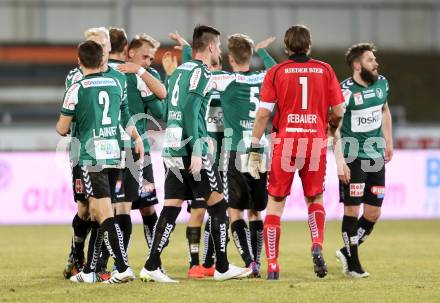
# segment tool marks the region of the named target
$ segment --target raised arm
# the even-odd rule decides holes
[[[184,63],[192,59],[192,48],[188,42],[176,31],[176,32],[168,34],[169,38],[176,42],[177,45],[174,46],[174,49],[183,51],[182,52],[182,63]]]
[[[255,51],[257,54],[262,60],[266,70],[277,64],[275,60],[269,54],[266,49],[276,38],[274,37],[270,37],[256,44],[255,49]]]
[[[128,63],[121,64],[117,66],[117,70],[126,73],[136,73],[145,83],[152,92],[160,99],[166,99],[167,93],[165,86],[161,81],[157,79],[150,73],[144,68],[136,64],[131,62],[126,62]]]

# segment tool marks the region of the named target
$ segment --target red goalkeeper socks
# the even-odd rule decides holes
[[[268,271],[279,271],[278,264],[279,247],[280,233],[281,232],[280,225],[280,217],[275,215],[267,215],[265,219],[264,226],[263,234],[266,251],[266,256],[268,260],[268,264],[269,268]]]
[[[312,246],[319,245],[322,249],[324,237],[325,221],[325,210],[322,204],[318,203],[312,203],[308,208],[308,222],[311,234],[312,242]]]

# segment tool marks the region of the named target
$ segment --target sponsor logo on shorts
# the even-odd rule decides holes
[[[364,193],[365,183],[351,183],[350,186],[350,197],[362,197]]]
[[[385,191],[385,187],[383,186],[374,186],[372,187],[371,188],[371,193],[375,195],[379,198],[384,198]]]
[[[79,194],[83,194],[84,192],[83,184],[82,183],[81,179],[75,179],[75,192]]]
[[[116,184],[115,185],[115,192],[118,193],[120,192],[122,186],[122,182],[121,180],[117,180]]]

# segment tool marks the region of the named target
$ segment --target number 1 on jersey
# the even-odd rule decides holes
[[[299,77],[299,82],[301,86],[302,90],[302,107],[301,105],[302,110],[306,110],[308,106],[308,78],[306,77]]]

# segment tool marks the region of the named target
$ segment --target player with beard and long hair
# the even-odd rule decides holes
[[[360,43],[350,47],[346,54],[346,61],[353,72],[352,76],[341,83],[341,87],[345,100],[346,112],[341,126],[337,131],[335,137],[335,154],[337,155],[338,171],[340,182],[340,200],[344,205],[344,215],[342,223],[342,236],[344,243],[344,247],[336,251],[336,256],[341,263],[343,274],[353,278],[361,278],[370,276],[363,269],[360,263],[358,253],[358,246],[363,243],[371,232],[380,215],[385,192],[385,164],[391,160],[393,155],[392,124],[391,116],[387,101],[389,88],[388,81],[378,73],[378,64],[374,54],[376,50],[372,43]],[[363,204],[363,215],[359,218],[360,204]],[[359,148],[351,148],[353,143]]]

